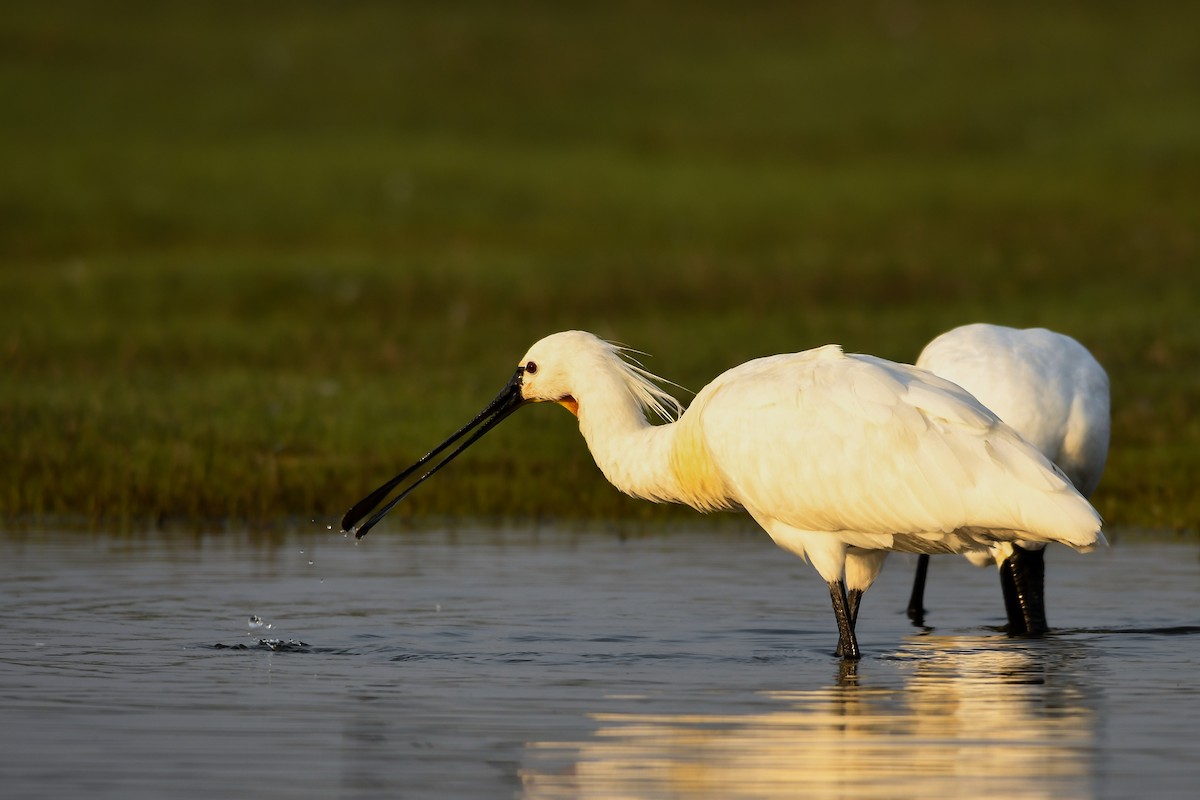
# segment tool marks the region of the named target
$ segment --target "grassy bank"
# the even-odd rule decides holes
[[[456,427],[496,392],[530,342],[553,330],[582,327],[654,354],[646,366],[694,390],[724,368],[758,355],[839,342],[849,349],[910,361],[937,332],[973,320],[1049,326],[1076,336],[1107,366],[1113,382],[1114,432],[1110,462],[1095,503],[1114,525],[1197,529],[1200,469],[1200,105],[1194,99],[1200,56],[1192,41],[1200,10],[1174,4],[874,5],[843,11],[780,6],[610,5],[584,12],[552,4],[229,4],[73,3],[20,4],[0,18],[0,145],[9,156],[0,176],[0,431],[0,515],[12,521],[60,515],[95,523],[332,516]],[[567,413],[535,408],[519,414],[407,504],[408,514],[659,517],[675,513],[620,497],[596,471]]]

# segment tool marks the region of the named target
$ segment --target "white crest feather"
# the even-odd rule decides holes
[[[645,353],[613,342],[605,341],[620,366],[627,388],[643,409],[654,414],[666,422],[674,421],[682,414],[684,407],[675,397],[661,387],[660,384],[670,385],[688,391],[680,385],[656,375],[645,369],[633,354],[646,355]]]

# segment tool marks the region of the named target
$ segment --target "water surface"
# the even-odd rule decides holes
[[[866,657],[852,669],[831,656],[837,635],[825,588],[812,569],[758,535],[706,530],[624,540],[608,533],[547,530],[378,531],[360,543],[320,530],[269,540],[234,534],[191,539],[92,537],[48,534],[0,536],[0,700],[3,710],[0,775],[5,797],[429,797],[1055,797],[1191,797],[1200,781],[1195,735],[1200,729],[1199,549],[1196,544],[1124,544],[1087,556],[1054,549],[1047,557],[1049,617],[1057,632],[1040,640],[1009,639],[994,629],[1004,617],[996,577],[957,558],[935,558],[930,573],[928,628],[914,628],[903,615],[914,559],[896,555],[864,602],[858,637]]]

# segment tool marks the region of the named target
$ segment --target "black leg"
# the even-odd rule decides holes
[[[919,555],[912,591],[907,610],[907,615],[914,624],[920,626],[924,625],[924,615],[926,610],[923,606],[926,580],[929,562],[929,554]]]
[[[1012,636],[1024,635],[1028,632],[1026,626],[1024,616],[1013,573],[1013,565],[1010,558],[1001,564],[999,570],[999,576],[1007,619],[1006,632]]]
[[[1000,568],[1000,577],[1008,622],[1008,634],[1013,636],[1022,635],[1039,636],[1049,630],[1046,618],[1044,599],[1044,549],[1027,550],[1013,544],[1013,554],[1003,562]]]
[[[829,582],[832,603],[839,630],[839,642],[835,654],[845,659],[856,660],[860,658],[860,653],[848,610],[849,604],[844,584],[841,580]]]
[[[847,608],[851,629],[856,630],[857,619],[859,608],[864,591],[860,589],[852,589],[847,591]]]

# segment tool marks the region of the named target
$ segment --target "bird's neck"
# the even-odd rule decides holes
[[[595,461],[610,483],[626,494],[651,501],[681,503],[702,511],[740,508],[740,504],[710,456],[695,413],[685,413],[678,421],[659,425],[650,425],[642,407],[621,384],[600,381],[581,394],[577,409],[581,430]]]
[[[581,432],[597,465],[609,481],[619,490],[632,496],[657,502],[684,502],[671,463],[676,423],[650,425],[641,406],[619,382],[598,380],[579,393],[577,413]]]

